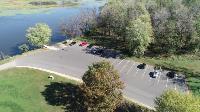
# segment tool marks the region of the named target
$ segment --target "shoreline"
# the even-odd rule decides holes
[[[35,2],[34,0],[22,1],[24,0],[12,0],[10,3],[9,0],[3,0],[5,1],[1,1],[0,6],[0,17],[7,16],[14,16],[20,14],[35,14],[40,13],[47,12],[52,9],[56,8],[60,8],[64,7],[66,8],[71,7],[75,7],[81,4],[81,2],[74,2],[64,1],[66,2],[62,4],[58,3],[62,1],[58,0],[45,0],[43,1],[44,3],[53,2],[57,4],[38,5],[34,5],[30,3]]]

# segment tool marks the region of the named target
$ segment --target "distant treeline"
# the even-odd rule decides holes
[[[155,54],[171,54],[194,53],[199,53],[200,47],[200,0],[109,0],[107,4],[105,4],[97,14],[97,10],[90,10],[84,11],[79,15],[77,17],[73,18],[71,22],[62,26],[62,29],[64,33],[73,37],[81,33],[88,36],[98,36],[109,37],[117,40],[121,39],[125,42],[117,44],[124,44],[124,48],[128,50],[130,54],[135,55],[141,56],[148,52]]]
[[[57,2],[53,1],[42,1],[44,2],[40,1],[32,1],[34,2],[30,2],[29,4],[38,6],[39,5],[57,5]]]

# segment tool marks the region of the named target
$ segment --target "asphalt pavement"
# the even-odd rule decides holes
[[[138,69],[137,66],[142,63],[135,62],[131,60],[127,60],[111,58],[104,58],[100,56],[89,53],[87,51],[85,47],[81,47],[77,45],[73,45],[75,46],[69,46],[59,50],[44,50],[37,52],[28,54],[20,57],[15,60],[16,67],[17,66],[28,66],[45,69],[72,76],[73,77],[81,79],[84,73],[88,70],[88,66],[95,62],[101,61],[104,60],[110,61],[119,72],[121,77],[121,79],[125,84],[125,88],[123,91],[124,95],[129,98],[136,101],[137,102],[146,105],[150,107],[154,107],[154,99],[158,96],[160,96],[163,92],[164,91],[169,89],[173,89],[185,92],[187,89],[184,79],[176,80],[172,79],[168,79],[166,76],[167,71],[164,70],[160,71],[160,75],[156,78],[150,78],[149,73],[154,71],[154,67],[149,65],[147,65],[145,69]]]

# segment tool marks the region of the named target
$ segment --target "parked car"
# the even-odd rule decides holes
[[[155,72],[154,70],[154,73],[153,78],[157,78],[160,74],[160,72],[156,70]]]
[[[160,72],[156,70],[154,72],[150,72],[149,76],[150,74],[150,77],[155,78],[157,78],[160,74]]]
[[[170,72],[169,72],[165,75],[168,77],[172,79],[173,78],[178,75],[175,73],[177,72],[172,71]]]
[[[102,55],[104,51],[104,49],[102,48],[97,47],[93,47],[92,49],[91,47],[91,53],[97,55]]]
[[[145,69],[146,68],[146,64],[144,63],[141,64],[136,67],[140,69]]]
[[[69,44],[71,46],[76,44],[76,42],[74,41]]]
[[[78,45],[80,46],[84,46],[88,44],[87,42],[82,42]]]

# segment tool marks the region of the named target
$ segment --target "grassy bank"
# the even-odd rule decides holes
[[[45,72],[40,71],[31,69],[21,68],[16,68],[7,70],[3,71],[0,71],[0,112],[69,112],[67,111],[74,112],[80,112],[82,109],[82,94],[78,86],[78,82],[77,82]],[[116,111],[117,112],[152,112],[152,111],[144,107],[138,105],[129,101],[125,101]],[[48,75],[52,75],[56,78],[54,80],[48,79]]]
[[[9,16],[19,14],[30,14],[42,12],[47,12],[50,8],[57,7],[64,7],[77,6],[79,1],[77,2],[69,0],[42,0],[42,2],[46,2],[47,3],[51,2],[55,2],[55,4],[37,5],[34,5],[30,3],[33,2],[39,2],[37,1],[41,2],[41,0],[1,0],[0,5],[0,16]]]
[[[3,60],[0,60],[0,65],[7,63],[14,58],[7,58]]]

